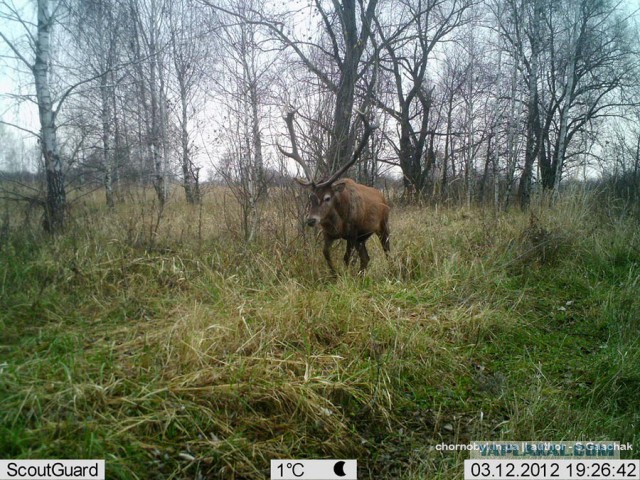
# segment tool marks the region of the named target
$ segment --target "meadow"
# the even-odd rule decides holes
[[[233,198],[225,190],[208,191],[201,207],[186,206],[178,190],[161,212],[147,193],[133,193],[109,212],[99,192],[75,202],[66,234],[52,238],[41,233],[36,218],[11,205],[0,236],[0,458],[105,458],[108,479],[268,479],[270,458],[357,458],[362,479],[462,479],[467,452],[439,451],[435,446],[481,440],[611,440],[634,443],[635,451],[623,453],[623,459],[640,457],[640,233],[638,219],[588,193],[572,192],[552,208],[538,200],[527,214],[516,209],[497,213],[489,208],[393,205],[391,216],[391,256],[387,262],[375,237],[368,242],[372,262],[364,277],[342,265],[343,244],[333,246],[334,262],[340,266],[337,278],[329,277],[316,234],[301,227],[295,200],[285,191],[273,191],[263,207],[261,228],[255,243],[244,243]]]

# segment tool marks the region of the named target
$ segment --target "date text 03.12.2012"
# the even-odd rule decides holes
[[[558,460],[492,459],[488,460],[480,459],[465,460],[464,480],[495,480],[500,479],[523,480],[595,480],[640,479],[640,460],[619,460],[615,459],[605,460],[580,460],[574,459]]]

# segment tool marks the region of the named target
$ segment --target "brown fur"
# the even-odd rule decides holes
[[[379,190],[357,183],[351,179],[345,178],[336,181],[329,185],[318,187],[311,185],[311,202],[307,224],[311,226],[319,225],[324,234],[324,245],[323,252],[331,272],[335,275],[335,270],[330,257],[330,246],[337,239],[347,239],[347,247],[344,258],[345,265],[349,265],[353,249],[357,248],[360,259],[360,272],[364,272],[369,262],[369,258],[365,243],[372,234],[377,234],[387,256],[390,248],[389,239],[388,217],[390,208],[383,195]]]

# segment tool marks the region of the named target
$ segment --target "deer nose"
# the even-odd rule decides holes
[[[308,218],[306,222],[309,227],[313,227],[317,223],[317,219],[312,217],[310,218]]]

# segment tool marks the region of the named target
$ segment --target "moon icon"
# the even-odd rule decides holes
[[[333,471],[334,469],[334,472],[337,476],[342,477],[346,476],[346,474],[344,471],[345,462],[343,461],[338,461],[334,466]]]

